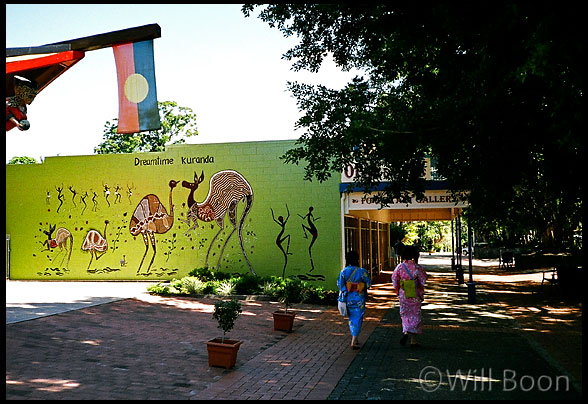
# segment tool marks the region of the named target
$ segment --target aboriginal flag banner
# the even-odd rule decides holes
[[[141,42],[121,44],[113,46],[118,82],[119,104],[119,116],[117,133],[135,133],[143,131],[156,130],[161,128],[157,100],[154,62],[153,39]]]

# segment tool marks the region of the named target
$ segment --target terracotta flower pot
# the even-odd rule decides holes
[[[290,332],[292,331],[295,314],[294,312],[287,312],[279,310],[273,313],[274,323],[274,330],[279,331],[283,331]]]
[[[227,369],[231,368],[235,365],[239,348],[243,341],[232,340],[225,338],[223,343],[221,338],[216,338],[206,342],[207,346],[209,366],[213,367],[223,367]]]

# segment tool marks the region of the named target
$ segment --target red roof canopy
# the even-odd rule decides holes
[[[14,75],[21,76],[36,83],[39,92],[58,77],[84,57],[85,52],[110,47],[116,44],[140,41],[161,37],[161,30],[158,24],[150,24],[148,25],[100,34],[41,46],[18,48],[6,48],[6,96],[12,96],[14,92]]]
[[[7,95],[12,84],[7,82],[13,80],[14,74],[30,80],[37,84],[39,93],[43,89],[58,77],[74,65],[85,56],[85,52],[81,51],[66,51],[49,55],[35,55],[31,58],[20,59],[17,57],[11,58],[7,58],[6,66],[7,88]],[[9,59],[16,59],[12,61]]]

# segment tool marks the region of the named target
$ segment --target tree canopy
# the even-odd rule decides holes
[[[242,12],[248,17],[258,8],[258,17],[287,36],[298,36],[299,42],[282,56],[291,61],[294,70],[317,71],[328,54],[342,70],[358,69],[363,72],[340,90],[294,82],[287,83],[303,115],[295,125],[305,132],[283,157],[288,163],[304,163],[307,179],[323,180],[351,163],[359,170],[356,183],[368,192],[384,177],[387,185],[379,200],[384,204],[414,195],[420,197],[424,190],[424,157],[430,157],[451,191],[471,204],[468,214],[474,225],[489,232],[502,230],[519,234],[533,233],[546,245],[559,248],[570,242],[574,231],[581,226],[582,182],[577,175],[582,172],[583,146],[580,132],[582,124],[584,34],[581,29],[580,13],[570,5],[548,2],[453,2],[445,3],[389,2],[385,4],[297,4],[243,5]]]
[[[176,102],[170,101],[158,102],[161,126],[159,130],[148,131],[130,134],[121,134],[117,133],[118,123],[118,119],[114,119],[105,123],[103,141],[93,149],[96,154],[128,153],[139,152],[149,152],[164,151],[166,145],[171,144],[185,143],[185,138],[199,134],[196,128],[196,117],[191,108],[179,106]]]
[[[12,158],[11,158],[7,164],[35,164],[39,162],[34,158],[26,156],[16,156]]]

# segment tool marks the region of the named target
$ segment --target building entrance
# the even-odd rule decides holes
[[[396,204],[382,208],[379,204],[373,203],[372,198],[362,192],[342,193],[341,199],[342,203],[343,233],[343,241],[342,262],[345,262],[345,254],[351,250],[357,250],[360,256],[360,264],[368,270],[372,279],[383,271],[391,271],[397,264],[393,250],[393,244],[397,240],[390,240],[390,224],[394,222],[425,221],[456,221],[455,231],[459,229],[457,225],[467,203],[455,201],[445,189],[430,189],[425,192],[425,199],[419,202]],[[456,243],[452,243],[452,251],[458,253],[455,262],[460,262],[461,251]]]

